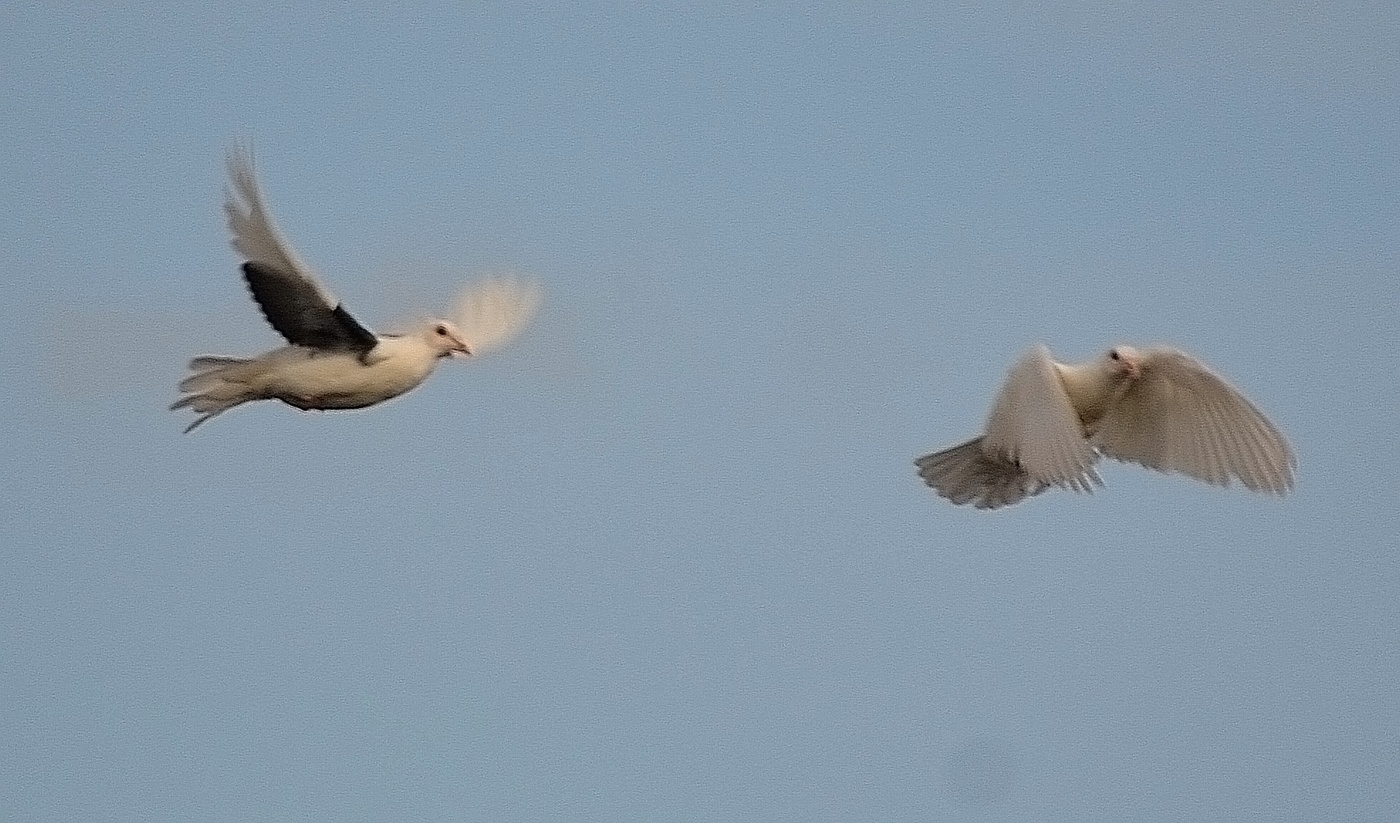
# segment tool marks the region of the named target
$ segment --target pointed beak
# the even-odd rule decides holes
[[[454,330],[447,333],[447,339],[448,345],[440,351],[439,357],[471,356],[472,352],[470,347],[463,336],[462,336]]]

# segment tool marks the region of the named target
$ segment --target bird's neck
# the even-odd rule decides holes
[[[389,361],[393,361],[407,366],[412,365],[425,369],[431,369],[438,359],[439,351],[417,335],[411,334],[400,336],[382,336],[378,343],[364,358],[367,366]]]
[[[1076,365],[1054,364],[1066,392],[1084,430],[1086,435],[1092,435],[1101,419],[1129,386],[1128,380],[1098,360]]]

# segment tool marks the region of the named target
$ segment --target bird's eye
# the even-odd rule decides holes
[[[1116,361],[1120,359],[1119,351],[1115,349],[1110,351],[1109,355],[1111,359]]]
[[[440,336],[447,336],[447,330],[444,325],[438,325],[435,330],[435,333]]]

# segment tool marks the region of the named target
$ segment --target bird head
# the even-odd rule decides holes
[[[470,356],[472,352],[463,335],[456,325],[448,321],[438,320],[430,324],[425,331],[426,340],[437,352],[439,357],[449,357],[455,354]]]
[[[1135,380],[1141,375],[1142,367],[1140,354],[1137,350],[1129,346],[1116,346],[1105,355],[1107,363],[1112,373],[1117,377]]]

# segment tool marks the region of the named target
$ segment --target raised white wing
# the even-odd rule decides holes
[[[261,194],[250,152],[241,147],[235,147],[227,156],[227,169],[232,187],[227,193],[224,208],[232,237],[231,245],[244,261],[259,262],[305,279],[324,293],[326,304],[334,306],[337,301],[321,288],[311,269],[301,261],[275,226]]]
[[[243,273],[250,290],[269,323],[291,343],[318,349],[365,351],[377,344],[376,337],[356,321],[320,283],[308,267],[302,263],[274,225],[261,195],[250,155],[244,149],[236,148],[229,155],[227,163],[232,188],[227,194],[224,207],[235,251],[244,258]]]
[[[1171,348],[1154,348],[1141,353],[1142,373],[1100,422],[1092,441],[1104,455],[1167,472],[1180,472],[1212,484],[1226,486],[1234,478],[1251,490],[1282,494],[1292,488],[1296,458],[1284,437],[1254,405],[1228,383],[1191,356]]]
[[[496,278],[480,282],[464,290],[458,299],[451,319],[456,323],[473,354],[478,354],[503,346],[516,336],[536,313],[542,300],[542,290],[536,283],[509,278]]]
[[[1080,491],[1088,491],[1102,483],[1094,468],[1097,455],[1084,436],[1079,419],[1064,388],[1049,352],[1044,345],[1037,345],[1027,352],[1013,365],[989,415],[981,447],[988,453],[1016,463],[1035,481]]]

